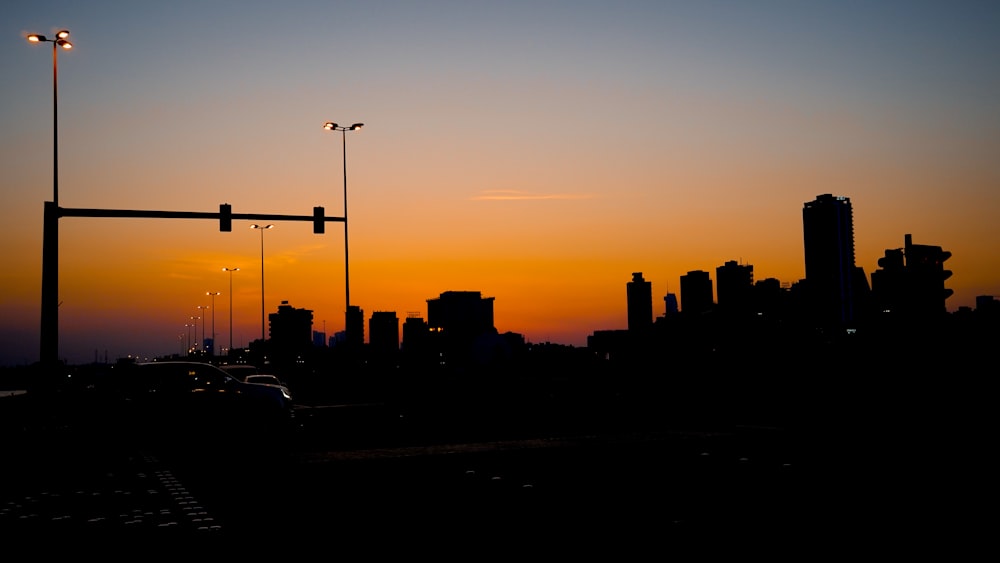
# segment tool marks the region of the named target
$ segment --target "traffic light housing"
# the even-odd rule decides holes
[[[220,219],[220,232],[232,232],[232,221],[231,204],[220,204],[219,221]]]
[[[319,234],[323,234],[325,231],[325,222],[324,207],[318,206],[314,207],[313,214],[313,221],[314,233]]]

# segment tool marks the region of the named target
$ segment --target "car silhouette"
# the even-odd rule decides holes
[[[245,429],[268,430],[282,430],[287,426],[293,415],[291,396],[280,386],[243,382],[213,364],[187,361],[163,361],[132,364],[123,368],[115,377],[125,408],[128,423],[136,425],[152,435],[181,437],[192,439],[236,425]]]

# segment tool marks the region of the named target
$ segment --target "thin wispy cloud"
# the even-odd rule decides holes
[[[517,190],[486,190],[479,195],[469,198],[474,201],[501,201],[524,200],[568,200],[589,199],[594,196],[587,194],[544,194],[534,193]]]

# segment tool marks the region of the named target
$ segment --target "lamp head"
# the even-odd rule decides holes
[[[356,130],[360,129],[365,125],[362,123],[355,123],[349,128],[352,130]]]
[[[326,122],[323,127],[327,130],[335,130],[338,126],[339,125],[333,122]]]
[[[30,34],[27,36],[27,40],[34,43],[47,41],[46,37],[43,35],[34,34]]]

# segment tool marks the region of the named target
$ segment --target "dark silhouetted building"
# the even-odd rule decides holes
[[[853,214],[850,198],[823,193],[813,201],[805,203],[803,210],[803,226],[805,261],[805,295],[809,321],[820,328],[842,328],[852,325],[855,320],[855,281],[856,275],[854,245]]]
[[[416,312],[409,312],[403,323],[402,332],[402,339],[400,351],[402,363],[409,367],[415,367],[430,368],[438,365],[436,344],[427,322]]]
[[[719,311],[734,314],[744,314],[750,312],[753,307],[753,266],[748,264],[740,264],[735,261],[728,261],[716,268],[716,301]]]
[[[399,350],[399,320],[394,311],[375,311],[369,321],[369,355],[373,358],[393,358]]]
[[[641,272],[632,273],[632,280],[627,283],[627,314],[628,330],[633,333],[645,333],[651,329],[653,322],[652,289],[651,282],[644,280]]]
[[[364,313],[362,309],[355,305],[350,305],[346,313],[346,325],[345,329],[344,342],[350,350],[356,351],[362,348],[365,341],[364,318]]]
[[[327,346],[326,337],[326,333],[321,331],[313,331],[312,334],[313,346],[322,348]]]
[[[680,277],[681,305],[681,313],[688,317],[704,313],[710,312],[714,307],[712,281],[708,272],[700,270],[693,270]]]
[[[474,360],[473,355],[478,340],[498,335],[494,326],[493,297],[482,297],[479,291],[448,291],[440,294],[438,298],[428,299],[428,328],[438,342],[443,361],[453,367],[461,367]]]
[[[676,315],[679,311],[679,305],[677,295],[673,293],[668,292],[664,298],[665,309],[664,316],[671,316]]]
[[[269,314],[270,351],[276,360],[291,360],[308,352],[312,346],[312,333],[313,311],[293,307],[283,300],[276,313]]]
[[[904,247],[900,249],[887,249],[883,257],[878,260],[879,269],[871,274],[872,294],[880,316],[906,322],[917,321],[940,321],[942,316],[947,313],[946,300],[953,292],[945,287],[945,282],[952,274],[944,268],[944,262],[952,255],[938,246],[912,244],[912,235],[906,233]]]

